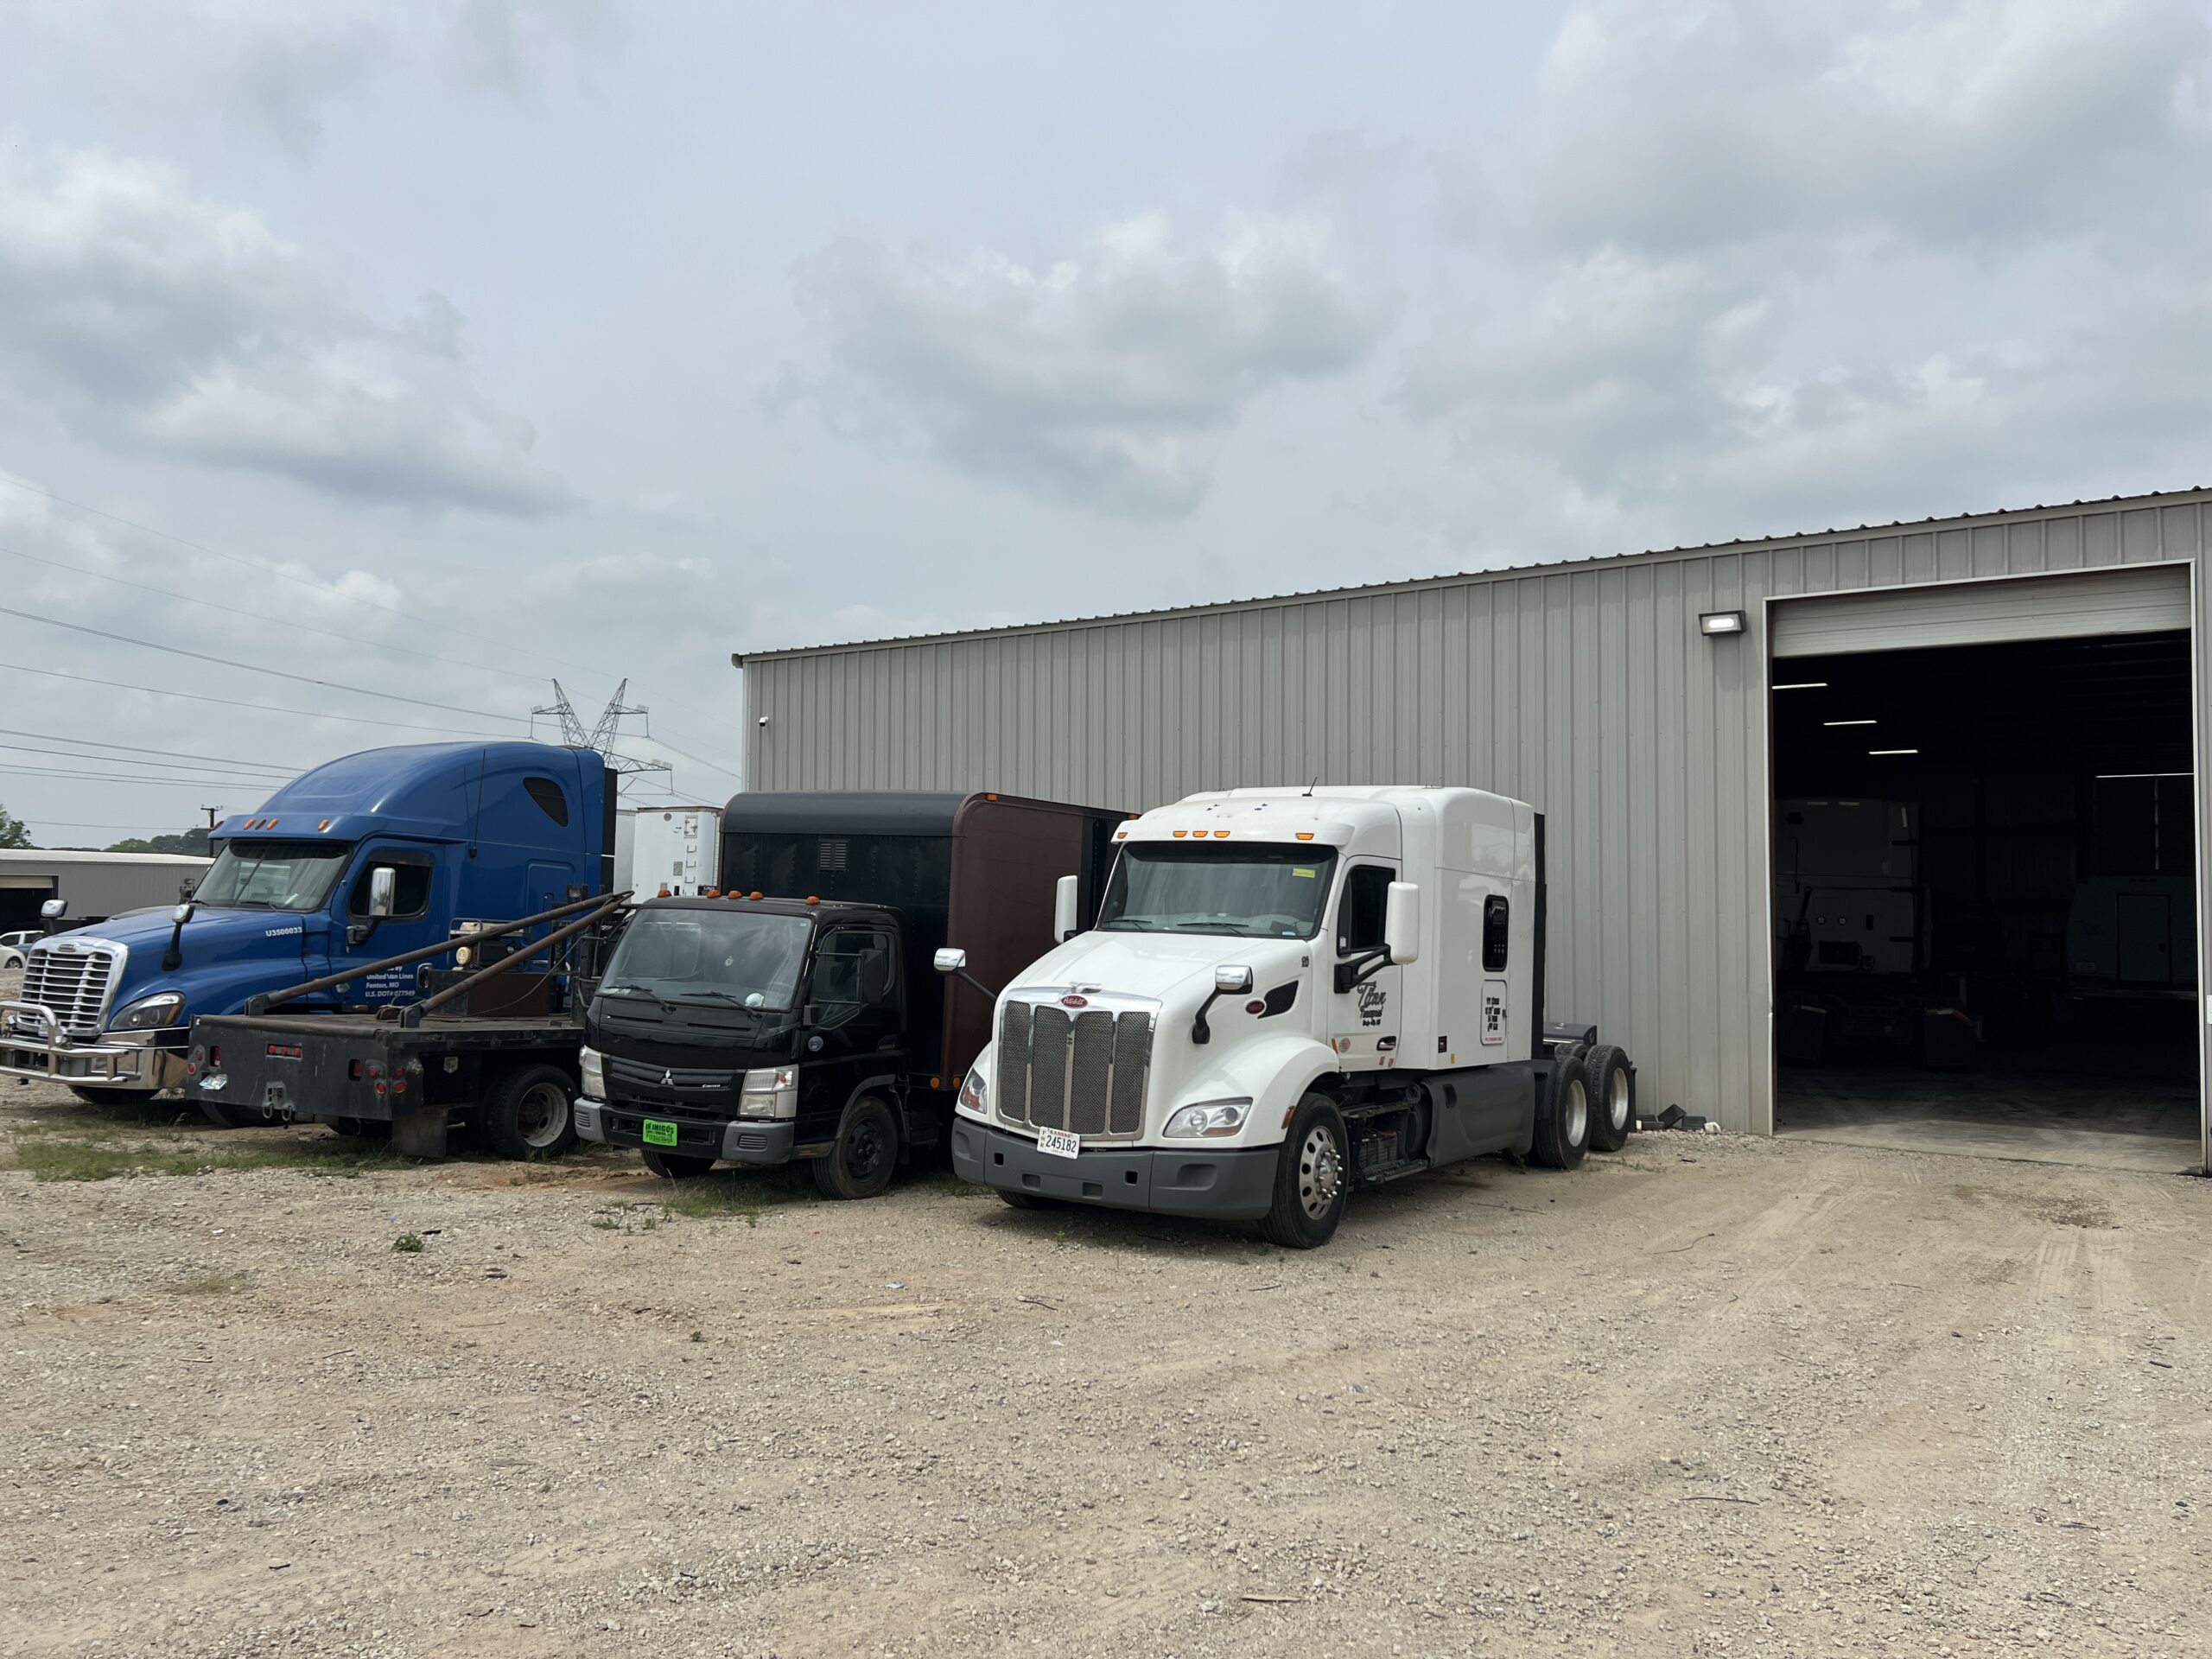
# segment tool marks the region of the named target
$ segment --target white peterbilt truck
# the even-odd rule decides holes
[[[1064,1202],[1259,1224],[1276,1244],[1313,1249],[1334,1234],[1351,1190],[1499,1151],[1560,1169],[1624,1144],[1633,1122],[1633,1070],[1620,1048],[1598,1042],[1594,1027],[1546,1023],[1541,1001],[1545,929],[1543,818],[1529,805],[1474,789],[1377,786],[1241,789],[1192,796],[1117,828],[1114,863],[1093,927],[1078,932],[1073,876],[1062,879],[1057,947],[1023,972],[995,998],[993,1038],[961,1083],[951,1142],[955,1171],[1021,1208]],[[957,941],[938,956],[939,972],[967,976]]]

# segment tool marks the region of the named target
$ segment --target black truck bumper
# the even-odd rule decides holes
[[[743,1120],[707,1120],[690,1116],[665,1116],[632,1103],[608,1103],[579,1097],[573,1105],[574,1123],[579,1139],[626,1147],[645,1147],[643,1128],[646,1117],[677,1123],[678,1137],[675,1146],[662,1144],[659,1149],[683,1157],[703,1157],[730,1163],[757,1166],[783,1165],[793,1160],[796,1126],[790,1121]]]
[[[1075,1203],[1216,1220],[1255,1220],[1268,1214],[1272,1198],[1280,1148],[1223,1149],[1095,1149],[1068,1158],[1044,1153],[1030,1139],[957,1117],[950,1133],[955,1173],[967,1180],[1001,1190]]]

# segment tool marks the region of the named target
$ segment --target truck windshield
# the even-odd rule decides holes
[[[1139,843],[1124,845],[1109,879],[1098,925],[1104,930],[1198,932],[1274,938],[1313,938],[1319,930],[1331,883],[1335,855],[1325,849],[1251,843],[1236,846],[1211,843]]]
[[[347,844],[317,841],[258,840],[226,842],[193,893],[194,901],[202,906],[306,912],[318,910],[327,901],[353,850]]]
[[[791,1007],[811,925],[805,918],[672,906],[641,910],[630,920],[601,984],[601,994],[649,995],[661,1001],[731,1003],[758,1010],[783,1011]]]

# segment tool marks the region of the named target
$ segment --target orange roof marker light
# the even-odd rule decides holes
[[[1231,832],[1227,830],[1217,830],[1212,832],[1216,838],[1228,838]]]
[[[318,823],[318,832],[327,832],[333,820],[326,818]]]
[[[1314,832],[1294,832],[1296,840],[1304,841],[1312,841],[1314,837]]]
[[[1189,833],[1185,830],[1178,829],[1172,831],[1173,838],[1183,838]]]
[[[804,901],[807,906],[817,906],[822,902],[818,895],[808,895]]]
[[[709,887],[704,891],[703,896],[709,898],[718,898],[721,896],[721,890],[716,887]]]
[[[756,901],[764,899],[764,893],[759,890],[753,890],[749,895],[750,899]]]

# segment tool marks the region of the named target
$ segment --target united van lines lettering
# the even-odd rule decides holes
[[[1357,985],[1355,994],[1363,1027],[1376,1027],[1382,1022],[1387,1001],[1387,994],[1371,980]]]
[[[289,926],[271,928],[264,930],[264,938],[277,938],[300,935],[304,931],[302,925],[294,925]]]

